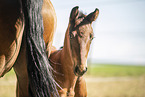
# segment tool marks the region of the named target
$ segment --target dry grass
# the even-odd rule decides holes
[[[11,71],[4,76],[5,77],[0,78],[0,97],[16,97],[15,93],[16,87],[16,76],[15,76],[13,71]]]
[[[90,78],[86,78],[87,82],[88,93],[88,97],[145,97],[145,78],[142,77],[138,78],[132,78],[126,77],[122,78],[124,77],[119,78],[115,77],[117,78],[92,78],[88,77]]]
[[[145,76],[137,77],[101,77],[96,77],[86,76],[87,85],[88,91],[88,97],[145,97]],[[16,79],[15,75],[10,73],[11,74],[6,74],[6,76],[0,79],[0,97],[15,97]]]

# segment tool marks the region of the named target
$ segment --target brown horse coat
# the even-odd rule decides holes
[[[16,2],[13,2],[9,0],[1,0],[0,3],[0,77],[4,75],[4,74],[10,70],[14,63],[18,55],[20,49],[22,38],[23,33],[24,29],[24,21],[23,14],[21,9],[20,2],[17,0],[14,1]]]
[[[60,95],[60,97],[87,97],[87,93],[86,84],[84,79],[82,76],[87,70],[87,66],[86,64],[88,52],[90,47],[91,41],[93,38],[93,30],[91,25],[93,21],[95,21],[99,13],[99,10],[97,9],[93,12],[86,16],[78,11],[78,7],[74,7],[71,12],[69,20],[69,24],[65,35],[64,45],[62,49],[61,50],[57,50],[54,48],[53,47],[53,51],[50,56],[50,61],[54,71],[53,73],[55,79],[60,86],[59,88],[58,86],[58,91]]]
[[[17,77],[17,97],[28,97],[30,96],[28,92],[28,76],[27,72],[26,55],[26,45],[25,41],[26,41],[24,29],[25,22],[21,5],[20,0],[1,0],[0,3],[0,77],[2,76],[9,71],[12,67],[15,62],[14,69],[15,70]],[[49,54],[53,39],[54,31],[55,33],[56,23],[56,15],[53,7],[50,1],[51,0],[44,0],[43,3],[42,13],[44,29],[44,35],[43,33],[45,43],[49,52],[47,53]],[[23,42],[22,39],[22,35],[23,37]],[[23,35],[24,32],[24,37]],[[22,41],[22,46],[21,44]],[[19,52],[20,50],[20,54]]]
[[[32,97],[29,95],[28,88],[28,77],[27,70],[26,55],[26,49],[25,36],[25,34],[22,42],[22,45],[19,56],[18,57],[14,66],[14,69],[16,73],[17,77],[17,97]],[[55,32],[56,26],[57,23],[55,22],[57,21],[56,18],[56,14],[52,4],[50,1],[51,0],[44,0],[43,2],[42,13],[44,28],[44,33],[43,35],[45,43],[47,48],[48,54],[48,56],[51,50],[50,49],[52,44],[54,32]]]

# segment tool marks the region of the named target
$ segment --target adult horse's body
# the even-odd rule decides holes
[[[56,24],[56,18],[54,10],[50,0],[1,0],[0,3],[0,77],[5,75],[12,67],[14,64],[14,68],[17,76],[18,81],[17,82],[17,96],[20,97],[38,96],[43,97],[50,96],[51,94],[55,96],[57,95],[57,91],[55,88],[54,80],[53,80],[50,69],[49,70],[49,65],[46,54],[45,49],[44,41],[48,49],[48,56],[49,54],[51,45]],[[44,35],[43,33],[43,24],[44,26]],[[28,83],[29,85],[29,92],[28,89]],[[43,34],[44,36],[44,40],[43,39]],[[43,16],[43,21],[42,19]],[[22,46],[21,44],[22,41]]]
[[[25,25],[23,14],[21,9],[20,2],[17,0],[12,0],[14,1],[8,0],[1,0],[0,3],[0,76],[3,76],[6,72],[10,70],[10,69],[13,65],[18,55],[21,43],[23,33],[24,29],[24,23]]]
[[[91,25],[93,21],[95,21],[99,13],[99,10],[97,9],[93,12],[86,16],[78,11],[78,7],[74,7],[71,12],[69,23],[65,36],[64,45],[62,49],[60,50],[53,50],[53,51],[50,56],[50,61],[52,66],[54,70],[53,75],[54,73],[55,79],[60,86],[58,89],[59,93],[61,97],[86,97],[87,95],[87,93],[85,81],[82,76],[87,70],[87,57],[91,42],[91,41],[93,38],[93,31]]]

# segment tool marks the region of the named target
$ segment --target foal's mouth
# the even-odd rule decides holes
[[[84,70],[80,70],[80,69],[77,65],[74,70],[74,74],[77,76],[82,76],[86,73],[87,69],[87,66]]]

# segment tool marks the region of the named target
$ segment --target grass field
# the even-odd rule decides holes
[[[15,74],[13,70],[12,70],[8,72],[4,77],[0,78],[0,97],[17,97],[15,96],[16,84],[16,78]]]
[[[128,77],[126,76],[133,77],[137,77],[145,75],[145,66],[139,66],[135,65],[137,66],[129,65],[111,65],[107,64],[109,65],[99,64],[94,65],[88,66],[88,67],[87,75],[90,75],[96,77]]]
[[[135,66],[117,65],[92,65],[90,66],[89,66],[87,74],[85,76],[87,84],[88,96],[89,97],[145,97],[145,66]],[[16,79],[13,69],[11,71],[4,76],[4,77],[0,79],[0,97],[15,97]]]
[[[145,97],[145,78],[134,78],[123,77],[119,78],[91,78],[91,80],[87,78],[86,80],[87,80],[88,97]]]

